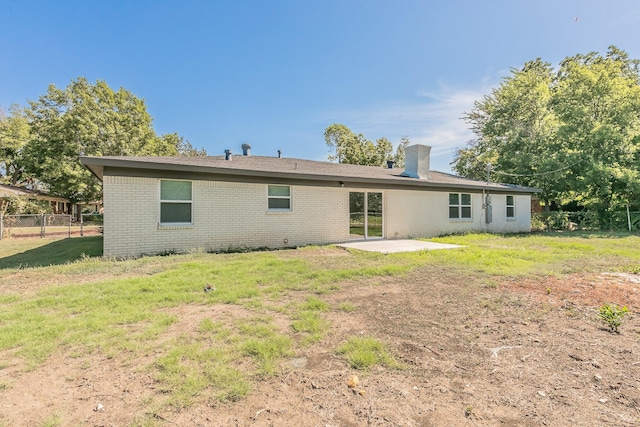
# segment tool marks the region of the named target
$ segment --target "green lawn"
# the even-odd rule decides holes
[[[242,399],[258,378],[280,374],[282,361],[294,355],[296,349],[322,340],[332,329],[324,314],[329,310],[353,311],[354,307],[341,306],[333,307],[323,298],[347,281],[368,278],[375,285],[375,278],[403,275],[416,268],[449,268],[473,283],[496,276],[560,275],[578,271],[640,271],[640,237],[636,235],[604,233],[501,235],[473,234],[440,237],[433,241],[465,245],[460,249],[385,255],[351,250],[348,256],[323,257],[317,254],[319,248],[312,247],[295,250],[233,254],[197,254],[148,257],[121,261],[101,258],[102,237],[91,237],[57,240],[35,239],[8,239],[0,241],[0,362],[3,352],[10,351],[24,361],[24,369],[35,369],[56,352],[79,357],[93,353],[136,359],[146,355],[154,360],[147,368],[158,381],[165,400],[160,404],[181,408],[206,399],[224,401]],[[169,328],[181,319],[175,313],[178,307],[217,306],[222,304],[233,305],[245,313],[242,317],[221,323],[204,316],[195,331],[172,338],[165,335]],[[382,343],[354,341],[338,350],[354,366],[367,366],[371,363],[394,366]],[[25,284],[38,285],[33,292],[17,292],[11,285],[22,279]],[[279,329],[275,318],[287,320],[288,330]],[[213,285],[211,292],[203,292],[207,284]],[[57,277],[51,285],[48,277]]]
[[[50,266],[72,262],[88,257],[98,257],[102,255],[102,235],[89,237],[65,239],[33,238],[19,239],[11,238],[0,240],[0,269]]]

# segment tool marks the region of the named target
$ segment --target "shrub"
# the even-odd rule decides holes
[[[543,213],[532,213],[531,216],[531,227],[532,231],[544,231],[548,228],[545,222],[544,215]]]
[[[618,329],[622,322],[623,317],[628,313],[628,309],[625,305],[621,308],[614,304],[605,304],[599,308],[599,315],[600,319],[607,323],[609,327],[611,332],[619,333]]]
[[[5,214],[10,215],[42,214],[52,213],[52,208],[49,202],[41,200],[34,200],[21,196],[6,197],[4,206]]]

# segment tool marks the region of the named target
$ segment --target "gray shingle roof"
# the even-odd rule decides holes
[[[536,193],[538,189],[514,185],[482,182],[432,170],[428,179],[411,178],[402,176],[403,169],[365,166],[288,158],[234,155],[231,160],[225,160],[224,156],[189,157],[183,156],[164,157],[142,156],[121,156],[81,157],[81,162],[101,180],[104,167],[127,168],[153,170],[164,170],[207,173],[220,175],[272,177],[293,179],[323,181],[340,181],[362,183],[409,186],[443,187],[496,190],[517,192]]]

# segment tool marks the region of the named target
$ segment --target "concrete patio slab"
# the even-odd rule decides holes
[[[438,243],[426,241],[412,240],[381,240],[356,241],[339,244],[337,246],[345,248],[350,248],[368,251],[384,253],[392,253],[429,250],[453,249],[463,247],[459,245]]]

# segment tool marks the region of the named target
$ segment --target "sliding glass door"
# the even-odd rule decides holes
[[[378,192],[350,192],[349,196],[350,208],[350,239],[360,239],[383,238],[383,221],[382,198],[382,193]]]

